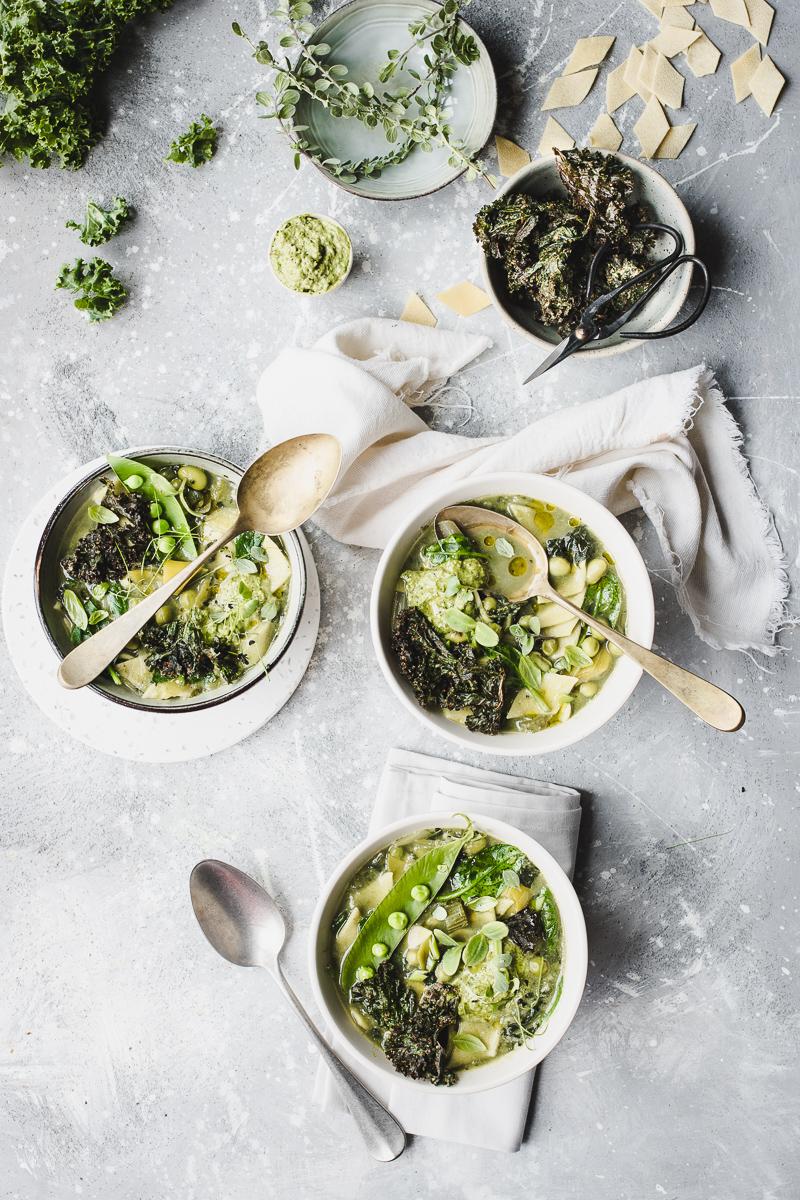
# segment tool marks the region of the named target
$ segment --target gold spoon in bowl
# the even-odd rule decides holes
[[[253,530],[272,536],[290,532],[311,517],[328,495],[337,477],[341,462],[341,448],[337,439],[327,434],[307,434],[282,442],[264,453],[248,467],[238,484],[236,499],[238,515],[229,529],[170,580],[74,649],[63,659],[58,670],[58,680],[65,688],[77,689],[90,683],[107,668],[142,628],[168,600],[190,580],[192,576],[228,542],[242,532]]]
[[[595,632],[623,652],[682,703],[711,726],[721,731],[730,732],[739,729],[745,720],[744,710],[734,698],[721,689],[636,643],[592,616],[555,590],[550,583],[547,553],[537,538],[519,523],[494,511],[470,505],[459,505],[446,507],[436,515],[434,527],[438,535],[441,523],[453,523],[468,535],[475,537],[488,532],[512,540],[522,548],[530,566],[516,578],[510,574],[502,583],[503,594],[512,602],[520,602],[536,597],[553,602],[586,624]]]

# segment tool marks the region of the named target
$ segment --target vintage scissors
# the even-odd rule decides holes
[[[702,297],[693,312],[684,320],[665,329],[649,332],[621,332],[619,336],[624,339],[654,339],[672,336],[691,326],[701,315],[709,298],[711,287],[709,272],[704,262],[696,256],[684,253],[685,246],[683,238],[679,231],[670,226],[658,223],[642,223],[633,228],[637,230],[649,229],[670,237],[674,245],[671,252],[616,288],[591,301],[600,267],[612,250],[610,245],[602,246],[592,258],[586,288],[587,308],[583,313],[576,328],[567,336],[524,382],[526,384],[537,378],[570,355],[586,347],[588,343],[605,341],[630,321],[678,268],[691,263],[701,271],[704,280]],[[620,295],[652,277],[654,281],[635,302],[619,316],[608,322],[603,322],[603,310]]]

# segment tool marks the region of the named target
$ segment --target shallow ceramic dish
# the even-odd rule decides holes
[[[276,666],[289,646],[300,622],[305,601],[307,579],[305,562],[299,540],[293,532],[281,538],[291,567],[288,599],[282,622],[269,648],[264,665],[259,663],[246,671],[234,682],[187,700],[155,700],[145,702],[130,690],[106,680],[99,680],[87,686],[106,699],[129,708],[154,713],[184,713],[214,707],[241,693],[267,677],[266,669]],[[110,470],[105,463],[90,470],[75,483],[57,504],[44,529],[36,553],[33,583],[33,602],[41,625],[52,647],[62,659],[72,648],[62,621],[54,606],[57,590],[62,580],[59,563],[71,526],[86,504],[88,496],[99,479]],[[124,449],[121,453],[128,457],[145,460],[155,466],[179,462],[198,466],[229,480],[235,490],[244,471],[223,458],[207,453],[168,447]]]
[[[687,254],[695,254],[695,235],[688,211],[670,184],[651,167],[627,155],[615,154],[633,173],[637,185],[633,198],[648,205],[654,221],[671,226],[682,234]],[[482,271],[486,289],[496,307],[507,322],[526,338],[549,351],[562,340],[562,335],[534,319],[527,304],[509,293],[501,263],[482,254]],[[625,328],[625,332],[662,330],[673,322],[687,298],[692,276],[692,266],[688,264],[674,272],[637,316]],[[504,183],[497,193],[497,197],[520,193],[540,196],[553,191],[563,194],[554,155],[532,161]],[[580,357],[606,357],[632,349],[642,343],[615,335],[605,342],[579,351]],[[663,237],[657,246],[657,253],[663,256],[673,248],[667,239]]]
[[[268,259],[273,276],[284,289],[295,295],[305,295],[311,298],[322,298],[329,295],[340,287],[348,278],[352,269],[354,258],[352,241],[346,229],[338,221],[324,214],[313,212],[302,212],[294,216],[311,216],[334,227],[343,234],[347,241],[349,248],[349,258],[345,272],[332,286],[325,291],[319,293],[301,292],[291,287],[283,281],[275,268],[272,258],[272,251],[275,239],[286,223],[293,218],[288,218],[278,226],[271,238],[268,253]]]
[[[446,1095],[473,1093],[492,1089],[522,1075],[540,1063],[564,1035],[577,1011],[584,989],[588,963],[586,929],[582,910],[572,883],[552,855],[536,841],[513,826],[481,814],[469,814],[476,827],[521,849],[545,876],[561,915],[563,942],[562,953],[563,989],[545,1029],[527,1043],[488,1063],[457,1074],[456,1082],[446,1090]],[[395,837],[431,827],[463,828],[463,821],[448,813],[433,812],[396,821],[364,840],[342,861],[325,884],[312,918],[309,939],[309,973],[315,998],[334,1034],[334,1042],[360,1065],[381,1074],[393,1082],[431,1094],[434,1085],[397,1074],[380,1049],[357,1028],[350,1017],[330,969],[330,928],[350,879]]]
[[[372,589],[370,615],[373,644],[383,676],[397,699],[430,730],[465,748],[493,754],[535,756],[561,749],[582,740],[608,722],[626,701],[641,676],[641,669],[628,658],[620,657],[596,696],[567,721],[535,732],[504,732],[494,735],[472,731],[437,712],[422,709],[400,672],[391,645],[391,624],[396,585],[409,552],[421,529],[446,505],[464,503],[484,497],[517,494],[553,504],[576,517],[595,533],[612,556],[626,595],[626,635],[646,647],[651,647],[654,625],[654,600],[647,569],[632,539],[616,517],[596,501],[561,480],[531,473],[500,473],[471,477],[436,494],[423,508],[411,514],[386,547],[379,562]]]
[[[379,88],[415,83],[414,79],[400,74],[388,84],[382,86],[376,77],[389,49],[404,49],[409,43],[408,23],[439,9],[434,0],[353,0],[334,11],[316,30],[312,40],[330,45],[329,60],[347,66],[351,77],[358,82],[369,81]],[[494,71],[487,48],[465,21],[460,22],[475,37],[481,57],[471,66],[458,65],[449,93],[452,109],[452,127],[455,137],[476,154],[490,137],[497,109],[497,93]],[[330,180],[355,195],[377,200],[400,200],[416,198],[434,192],[460,176],[465,169],[448,165],[448,152],[440,147],[429,153],[414,150],[404,162],[386,168],[381,175],[346,185],[320,168]],[[327,156],[344,161],[385,154],[390,147],[381,129],[370,130],[358,121],[332,118],[322,106],[302,97],[297,103],[296,122],[308,126],[309,135]],[[419,67],[423,57],[417,50],[408,58],[410,67]]]

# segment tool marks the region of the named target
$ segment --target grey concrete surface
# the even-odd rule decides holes
[[[323,590],[323,628],[308,676],[279,718],[237,748],[193,766],[131,768],[66,740],[36,709],[3,663],[0,963],[0,1195],[17,1200],[231,1200],[434,1196],[542,1200],[791,1200],[798,1195],[797,773],[800,708],[796,637],[773,659],[707,649],[679,611],[652,533],[634,514],[628,521],[654,576],[660,649],[740,695],[749,713],[745,729],[728,738],[712,734],[646,679],[612,724],[572,751],[508,765],[582,788],[586,800],[577,882],[589,924],[591,964],[586,999],[567,1037],[541,1069],[526,1146],[513,1158],[418,1139],[395,1165],[373,1165],[350,1137],[330,1131],[309,1102],[316,1056],[265,980],[234,970],[212,955],[194,924],[186,893],[189,868],[201,856],[220,855],[269,880],[292,921],[289,974],[307,998],[304,933],[322,879],[364,830],[379,769],[390,745],[444,752],[387,694],[370,650],[366,606],[376,555],[311,534]],[[79,174],[5,167],[0,172],[0,382],[3,470],[1,541],[5,558],[19,520],[53,479],[109,447],[156,440],[203,446],[244,462],[261,444],[253,397],[257,375],[282,344],[309,342],[337,321],[367,313],[397,315],[411,288],[428,296],[478,269],[469,222],[485,191],[462,181],[426,200],[386,207],[348,198],[307,166],[297,174],[275,128],[257,119],[253,96],[262,74],[228,31],[232,16],[258,30],[262,6],[178,0],[173,9],[139,24],[108,80],[109,133]],[[796,580],[798,466],[796,89],[787,89],[772,119],[731,100],[726,58],[716,76],[687,82],[687,108],[701,123],[684,156],[663,168],[689,206],[716,281],[708,316],[685,335],[598,365],[571,362],[534,394],[518,386],[532,355],[489,311],[471,320],[495,346],[459,380],[473,407],[467,432],[515,431],[529,416],[603,393],[641,376],[707,360],[731,400],[757,485],[772,508]],[[653,35],[656,26],[640,3],[475,0],[469,15],[492,49],[500,84],[499,130],[534,148],[544,123],[538,105],[579,34],[616,32],[622,48]],[[129,307],[105,327],[89,328],[53,286],[59,266],[79,250],[64,224],[89,198],[119,193],[132,199],[139,217],[106,251],[132,289]],[[277,288],[265,262],[268,237],[281,218],[306,208],[331,213],[352,231],[357,261],[348,285],[328,300],[301,302]],[[202,110],[224,125],[218,158],[197,172],[160,161],[171,137]],[[780,4],[769,52],[788,75],[797,61],[797,31],[786,3]],[[693,11],[731,57],[747,48],[748,36],[698,4]],[[602,104],[602,82],[580,110],[557,114],[576,137],[584,136]],[[465,410],[432,414],[440,428],[464,420]],[[634,103],[621,113],[626,132],[638,113]]]

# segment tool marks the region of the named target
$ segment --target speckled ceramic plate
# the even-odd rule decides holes
[[[416,83],[410,76],[398,75],[387,85],[380,85],[377,74],[390,49],[404,50],[410,41],[408,24],[440,7],[431,0],[353,0],[334,12],[318,28],[313,38],[332,47],[327,61],[344,64],[355,82],[369,81],[379,88]],[[452,110],[452,127],[456,137],[476,154],[490,137],[496,113],[497,99],[495,75],[487,48],[470,28],[480,50],[480,58],[469,67],[460,66],[454,76],[449,94]],[[400,200],[421,197],[444,186],[463,174],[463,168],[449,166],[447,150],[437,149],[430,153],[414,150],[404,162],[386,168],[379,176],[339,185],[357,196],[382,200]],[[324,151],[326,156],[344,161],[385,154],[391,147],[380,129],[370,130],[358,121],[332,118],[322,106],[303,98],[297,103],[296,122],[309,127],[309,135]],[[421,66],[423,54],[415,50],[408,60],[410,68]]]
[[[142,762],[179,762],[205,757],[238,743],[269,721],[287,703],[305,673],[316,642],[320,616],[319,582],[310,549],[301,532],[297,531],[306,568],[306,598],[300,623],[282,658],[270,672],[269,679],[210,708],[172,713],[142,711],[110,702],[102,693],[86,688],[68,692],[57,683],[56,672],[60,658],[37,619],[34,607],[33,585],[36,551],[46,524],[58,501],[92,468],[103,465],[102,458],[71,473],[52,487],[22,524],[9,557],[4,580],[2,604],[3,625],[10,658],[27,691],[39,708],[66,733],[93,749],[123,759]]]

